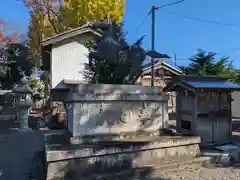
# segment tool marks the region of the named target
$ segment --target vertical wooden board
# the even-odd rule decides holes
[[[180,95],[181,97],[180,108],[179,106],[180,110],[187,111],[191,112],[193,107],[192,106],[192,102],[193,98],[192,97],[187,95],[187,92],[186,94],[182,94]]]
[[[221,107],[223,109],[228,109],[229,111],[231,103],[229,100],[229,93],[227,92],[221,92],[220,95],[220,99],[221,103],[220,101]]]
[[[207,118],[198,118],[197,125],[196,123],[196,128],[197,136],[198,134],[201,138],[201,143],[209,143],[213,142],[213,125],[211,119]]]
[[[162,104],[161,108],[162,110],[162,115],[161,113],[162,119],[162,127],[160,127],[165,129],[169,127],[168,120],[169,120],[168,109],[168,104],[164,103],[166,104]]]
[[[191,111],[193,112],[192,115],[192,131],[195,135],[196,133],[197,124],[198,116],[198,107],[199,109],[198,104],[198,92],[195,92],[195,95],[193,96],[192,105],[193,110]]]
[[[176,97],[176,126],[177,132],[179,132],[180,134],[181,130],[181,118],[180,109],[181,105],[180,107],[182,99],[181,98],[180,94],[177,90]]]
[[[206,92],[207,101],[206,102],[206,106],[208,106],[208,111],[212,111],[214,108],[213,99],[214,99],[212,95],[212,92]]]
[[[222,144],[228,142],[230,139],[230,125],[229,121],[225,118],[219,118],[215,120],[214,121],[214,141],[219,144]]]
[[[200,113],[207,113],[209,108],[208,105],[209,97],[208,99],[208,94],[207,94],[203,92],[198,92],[197,101],[197,112]]]
[[[168,106],[169,113],[173,113],[176,112],[176,92],[168,92],[167,94],[169,95]]]
[[[74,124],[73,123],[74,119],[73,112],[74,114],[73,108],[74,110],[73,105],[74,104],[70,103],[66,105],[67,117],[67,127],[68,131],[72,134],[70,135],[73,135]]]

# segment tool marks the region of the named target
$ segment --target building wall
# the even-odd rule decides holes
[[[86,63],[88,63],[88,54],[89,52],[87,48],[81,43],[73,41],[68,43],[56,46],[52,48],[51,65],[51,87],[54,88],[58,87],[64,79],[75,80],[80,81],[84,81],[83,71],[85,62]]]
[[[141,85],[146,86],[151,86],[151,79],[149,78],[143,78],[141,81]],[[163,86],[160,86],[160,82],[157,80],[156,79],[154,83],[155,87],[161,87]]]
[[[232,105],[232,117],[236,118],[240,118],[240,92],[236,91],[234,92],[232,92],[232,100],[233,98]]]
[[[174,113],[176,110],[176,93],[174,92],[168,92],[167,95],[169,96],[168,105],[168,109],[169,113]],[[151,86],[151,78],[146,77],[142,77],[141,80],[140,78],[138,84],[140,84],[144,86]],[[154,83],[155,87],[159,87],[164,88],[166,86],[166,82],[162,79],[158,78],[157,77]]]
[[[196,111],[198,115],[196,116],[197,120],[196,122],[197,132],[198,135],[201,136],[202,143],[214,143],[223,144],[229,142],[231,138],[231,126],[232,124],[230,108],[229,96],[229,92],[227,91],[206,91],[204,92],[198,92],[197,97],[197,106]]]

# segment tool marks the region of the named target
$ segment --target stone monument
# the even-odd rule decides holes
[[[141,134],[154,135],[159,134],[160,130],[168,127],[168,120],[167,105],[168,97],[164,94],[160,88],[153,88],[134,85],[122,85],[90,84],[80,84],[78,87],[78,92],[69,94],[68,99],[65,101],[67,109],[67,127],[72,137],[76,137],[83,138],[91,136],[108,138],[106,137],[116,137],[120,138],[123,134],[127,135],[141,133]]]
[[[131,85],[95,84],[76,84],[69,96],[65,101],[67,113],[67,129],[70,135],[70,143],[79,145],[63,145],[49,146],[46,152],[48,168],[47,174],[48,180],[61,179],[67,179],[68,174],[73,179],[80,179],[84,178],[89,179],[117,179],[115,178],[107,178],[109,173],[113,174],[118,172],[129,171],[133,172],[155,162],[173,162],[173,160],[192,159],[200,154],[199,147],[200,137],[181,137],[177,135],[168,135],[161,130],[168,128],[168,96],[164,94],[161,88],[154,88],[145,86]]]

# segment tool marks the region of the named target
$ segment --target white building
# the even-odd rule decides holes
[[[84,45],[84,40],[92,40],[96,36],[100,36],[100,31],[94,30],[90,24],[87,24],[80,27],[57,35],[52,37],[48,38],[41,42],[43,51],[43,62],[42,62],[44,69],[50,71],[50,86],[53,90],[53,88],[64,88],[63,82],[84,82],[83,76],[82,72],[84,67],[84,64],[88,62],[88,55],[89,51]]]

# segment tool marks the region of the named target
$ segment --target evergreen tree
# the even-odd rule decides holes
[[[229,62],[229,57],[223,57],[218,60],[216,60],[216,53],[208,52],[207,54],[206,52],[202,50],[198,50],[197,54],[189,58],[190,62],[191,63],[187,66],[182,66],[180,67],[185,74],[195,75],[202,76],[216,76],[225,77],[230,79],[235,82],[239,82],[239,74],[233,67],[231,62]]]

